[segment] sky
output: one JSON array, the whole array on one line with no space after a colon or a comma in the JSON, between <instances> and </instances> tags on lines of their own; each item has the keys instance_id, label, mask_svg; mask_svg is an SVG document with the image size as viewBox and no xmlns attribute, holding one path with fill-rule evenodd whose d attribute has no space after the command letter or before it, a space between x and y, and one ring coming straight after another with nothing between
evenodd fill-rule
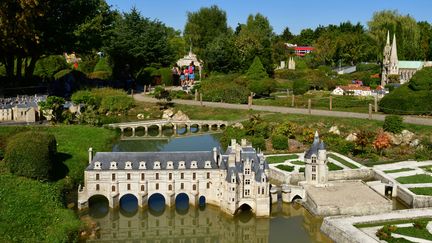
<instances>
[{"instance_id":1,"label":"sky","mask_svg":"<svg viewBox=\"0 0 432 243\"><path fill-rule=\"evenodd\" d=\"M292 33L297 34L304 28L315 28L320 25L338 24L349 20L353 23L359 22L365 25L372 17L373 13L382 10L395 10L404 15L408 14L413 17L418 21L427 21L432 23L432 0L306 0L234 0L189 0L185 1L165 0L106 0L108 4L123 12L127 12L134 6L140 11L142 15L151 19L157 19L169 26L179 30L183 30L187 19L187 13L196 11L203 7L208 7L212 5L216 5L227 13L228 25L234 28L240 23L245 23L248 15L253 14L260 13L268 18L273 28L275 33L281 33L285 27L288 27Z\"/></svg>"}]
</instances>

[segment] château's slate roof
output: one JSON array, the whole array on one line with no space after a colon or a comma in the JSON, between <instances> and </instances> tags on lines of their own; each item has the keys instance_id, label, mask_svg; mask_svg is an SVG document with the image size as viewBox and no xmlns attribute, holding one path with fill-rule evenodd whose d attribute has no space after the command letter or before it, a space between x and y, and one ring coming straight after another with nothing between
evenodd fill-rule
<instances>
[{"instance_id":1,"label":"ch\u00e2teau's slate roof","mask_svg":"<svg viewBox=\"0 0 432 243\"><path fill-rule=\"evenodd\" d=\"M309 150L307 151L306 152L304 158L309 159L311 159L311 157L313 154L317 155L319 150L323 150L325 149L325 145L323 141L320 141L318 133L316 131L315 135L314 140Z\"/></svg>"}]
</instances>

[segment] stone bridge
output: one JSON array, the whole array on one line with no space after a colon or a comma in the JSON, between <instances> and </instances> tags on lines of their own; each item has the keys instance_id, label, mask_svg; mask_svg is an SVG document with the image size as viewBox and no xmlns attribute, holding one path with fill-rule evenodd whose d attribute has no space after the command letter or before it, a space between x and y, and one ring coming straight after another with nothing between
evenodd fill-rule
<instances>
[{"instance_id":1,"label":"stone bridge","mask_svg":"<svg viewBox=\"0 0 432 243\"><path fill-rule=\"evenodd\" d=\"M173 133L177 134L179 129L183 128L185 129L184 133L191 132L191 127L196 127L197 131L201 131L206 127L209 131L213 129L213 130L217 131L222 129L229 125L228 121L216 120L188 120L184 121L180 120L164 119L159 120L154 120L133 122L119 123L111 124L107 125L112 128L119 128L121 131L123 137L126 130L131 130L132 134L131 137L140 137L147 136L150 128L157 128L159 132L159 136L163 134L163 127L170 127L173 129ZM137 131L143 129L143 136L137 136Z\"/></svg>"}]
</instances>

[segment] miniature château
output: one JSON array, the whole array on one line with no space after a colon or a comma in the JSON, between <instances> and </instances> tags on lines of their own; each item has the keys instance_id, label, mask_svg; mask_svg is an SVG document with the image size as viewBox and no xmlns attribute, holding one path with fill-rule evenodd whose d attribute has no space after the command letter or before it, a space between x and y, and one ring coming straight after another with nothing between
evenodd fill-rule
<instances>
[{"instance_id":1,"label":"miniature ch\u00e2teau","mask_svg":"<svg viewBox=\"0 0 432 243\"><path fill-rule=\"evenodd\" d=\"M319 140L319 136L317 131L315 134L314 141L310 149L306 151L304 156L305 162L305 175L306 183L311 184L326 184L328 180L327 154L324 142Z\"/></svg>"},{"instance_id":2,"label":"miniature ch\u00e2teau","mask_svg":"<svg viewBox=\"0 0 432 243\"><path fill-rule=\"evenodd\" d=\"M394 33L392 43L390 46L390 34L388 31L387 36L386 44L384 50L383 57L384 55L383 64L382 75L381 86L384 86L392 81L390 76L398 76L401 84L408 82L417 71L422 69L423 67L432 66L432 62L416 61L403 61L398 60L397 49L396 35Z\"/></svg>"},{"instance_id":3,"label":"miniature ch\u00e2teau","mask_svg":"<svg viewBox=\"0 0 432 243\"><path fill-rule=\"evenodd\" d=\"M143 207L148 206L148 201L153 195L158 194L164 197L166 205L173 206L176 198L179 194L186 194L189 199L189 203L194 206L203 201L210 204L218 206L226 213L233 215L246 204L258 216L270 216L269 171L268 165L263 156L244 140L239 145L234 139L223 155L215 147L212 151L196 152L97 152L94 156L91 147L89 151L89 164L84 173L84 186L78 188L78 208L83 209L88 207L88 201L92 196L101 195L106 197L111 208L119 207L121 198L126 195L132 195L137 198L138 206Z\"/></svg>"},{"instance_id":4,"label":"miniature ch\u00e2teau","mask_svg":"<svg viewBox=\"0 0 432 243\"><path fill-rule=\"evenodd\" d=\"M46 100L46 96L18 96L14 98L4 98L0 99L0 122L35 122L40 119L40 110L38 104L38 102Z\"/></svg>"}]
</instances>

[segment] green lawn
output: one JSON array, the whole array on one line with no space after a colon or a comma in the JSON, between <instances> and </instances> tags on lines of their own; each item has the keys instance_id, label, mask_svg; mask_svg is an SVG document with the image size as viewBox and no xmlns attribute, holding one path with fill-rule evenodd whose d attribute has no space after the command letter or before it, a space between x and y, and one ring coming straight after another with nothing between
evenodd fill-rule
<instances>
[{"instance_id":1,"label":"green lawn","mask_svg":"<svg viewBox=\"0 0 432 243\"><path fill-rule=\"evenodd\" d=\"M419 167L422 168L424 171L428 172L432 172L432 166L421 166L423 167Z\"/></svg>"},{"instance_id":2,"label":"green lawn","mask_svg":"<svg viewBox=\"0 0 432 243\"><path fill-rule=\"evenodd\" d=\"M418 174L416 175L401 177L396 178L397 181L403 184L411 184L428 183L432 183L432 176L425 174Z\"/></svg>"},{"instance_id":3,"label":"green lawn","mask_svg":"<svg viewBox=\"0 0 432 243\"><path fill-rule=\"evenodd\" d=\"M385 170L382 172L389 173L395 173L409 171L415 170L412 168L401 168L399 169L389 170Z\"/></svg>"},{"instance_id":4,"label":"green lawn","mask_svg":"<svg viewBox=\"0 0 432 243\"><path fill-rule=\"evenodd\" d=\"M418 195L421 195L432 196L432 187L417 187L415 188L409 188L409 190Z\"/></svg>"},{"instance_id":5,"label":"green lawn","mask_svg":"<svg viewBox=\"0 0 432 243\"><path fill-rule=\"evenodd\" d=\"M327 165L329 169L329 171L343 170L343 168L333 163L329 162L328 161Z\"/></svg>"},{"instance_id":6,"label":"green lawn","mask_svg":"<svg viewBox=\"0 0 432 243\"><path fill-rule=\"evenodd\" d=\"M303 167L299 169L299 172L305 172L305 167Z\"/></svg>"},{"instance_id":7,"label":"green lawn","mask_svg":"<svg viewBox=\"0 0 432 243\"><path fill-rule=\"evenodd\" d=\"M301 161L291 161L290 163L297 165L305 165L305 162Z\"/></svg>"},{"instance_id":8,"label":"green lawn","mask_svg":"<svg viewBox=\"0 0 432 243\"><path fill-rule=\"evenodd\" d=\"M359 168L359 167L345 160L340 157L333 154L329 154L329 157L335 160L348 167L352 169L356 169Z\"/></svg>"},{"instance_id":9,"label":"green lawn","mask_svg":"<svg viewBox=\"0 0 432 243\"><path fill-rule=\"evenodd\" d=\"M45 183L8 174L0 174L0 207L1 211L0 216L0 242L72 242L77 240L78 236L78 230L83 226L72 210L66 209L62 204L59 189L56 184L50 183Z\"/></svg>"},{"instance_id":10,"label":"green lawn","mask_svg":"<svg viewBox=\"0 0 432 243\"><path fill-rule=\"evenodd\" d=\"M403 224L412 223L417 220L419 220L432 221L432 218L426 217L424 218L409 219L395 220L391 221L387 221L372 223L365 223L355 224L354 226L358 228L366 228L380 226L388 225L392 225Z\"/></svg>"},{"instance_id":11,"label":"green lawn","mask_svg":"<svg viewBox=\"0 0 432 243\"><path fill-rule=\"evenodd\" d=\"M294 154L290 155L276 156L266 157L266 161L270 164L281 163L285 162L287 160L293 159L297 159L298 157L298 155Z\"/></svg>"},{"instance_id":12,"label":"green lawn","mask_svg":"<svg viewBox=\"0 0 432 243\"><path fill-rule=\"evenodd\" d=\"M294 170L294 166L282 165L277 165L276 168L286 171L291 172Z\"/></svg>"},{"instance_id":13,"label":"green lawn","mask_svg":"<svg viewBox=\"0 0 432 243\"><path fill-rule=\"evenodd\" d=\"M421 229L414 227L398 227L394 233L400 234L403 235L410 236L418 238L420 238L428 240L432 240L432 236L426 228Z\"/></svg>"}]
</instances>

